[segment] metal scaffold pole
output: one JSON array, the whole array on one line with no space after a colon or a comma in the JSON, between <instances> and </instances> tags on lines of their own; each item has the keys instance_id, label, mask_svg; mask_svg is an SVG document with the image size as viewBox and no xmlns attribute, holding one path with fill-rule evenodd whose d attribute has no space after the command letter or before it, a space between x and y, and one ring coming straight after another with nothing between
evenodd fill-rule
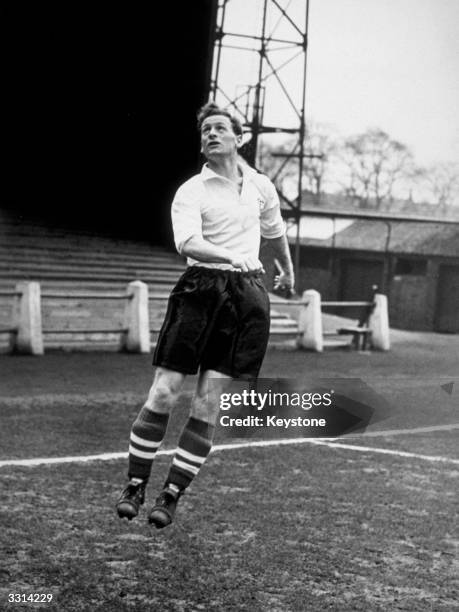
<instances>
[{"instance_id":1,"label":"metal scaffold pole","mask_svg":"<svg viewBox=\"0 0 459 612\"><path fill-rule=\"evenodd\" d=\"M285 158L278 168L262 169L276 185L286 216L295 219L294 268L298 275L300 260L300 226L305 158L311 157L305 153L306 127L306 83L309 11L309 0L261 0L250 5L224 0L218 0L217 13L214 36L214 58L209 97L238 115L243 123L247 142L242 151L248 162L256 167L260 156L260 137L268 135L284 135L296 140L288 154L275 154ZM251 63L248 56L257 57L257 68L243 84L237 83L243 93L238 93L233 81L235 61L227 61L228 57L234 58L236 52L247 54L242 68ZM296 183L296 197L289 197L284 192L283 175L290 159L297 159ZM287 71L294 61L302 63L292 83L292 73ZM279 107L278 97L282 98L281 110L275 113L269 112L276 103ZM256 6L256 13L249 18L246 13ZM241 23L241 30L236 32L234 26ZM298 88L298 96L293 95L293 88ZM284 61L278 60L280 54Z\"/></svg>"}]
</instances>

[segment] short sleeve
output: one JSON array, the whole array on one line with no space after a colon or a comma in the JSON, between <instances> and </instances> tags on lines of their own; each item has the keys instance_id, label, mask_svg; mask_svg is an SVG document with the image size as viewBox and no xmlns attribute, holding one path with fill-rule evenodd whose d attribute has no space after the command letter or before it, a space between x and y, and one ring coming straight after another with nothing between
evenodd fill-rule
<instances>
[{"instance_id":1,"label":"short sleeve","mask_svg":"<svg viewBox=\"0 0 459 612\"><path fill-rule=\"evenodd\" d=\"M285 231L285 225L280 212L280 203L278 195L274 185L267 177L263 177L264 181L262 187L265 198L265 203L260 214L260 219L261 235L265 238L277 238L282 236Z\"/></svg>"},{"instance_id":2,"label":"short sleeve","mask_svg":"<svg viewBox=\"0 0 459 612\"><path fill-rule=\"evenodd\" d=\"M181 254L184 245L188 239L195 235L202 236L202 223L199 199L193 191L182 186L177 192L174 198L172 205L171 212L174 240L177 251Z\"/></svg>"}]
</instances>

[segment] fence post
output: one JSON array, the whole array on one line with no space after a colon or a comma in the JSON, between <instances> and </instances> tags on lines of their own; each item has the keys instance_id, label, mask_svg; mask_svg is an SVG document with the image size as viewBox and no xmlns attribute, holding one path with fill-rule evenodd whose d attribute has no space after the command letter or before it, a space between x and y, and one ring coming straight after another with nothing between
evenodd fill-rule
<instances>
[{"instance_id":1,"label":"fence post","mask_svg":"<svg viewBox=\"0 0 459 612\"><path fill-rule=\"evenodd\" d=\"M13 318L17 331L11 334L10 347L13 352L24 354L42 355L44 353L42 327L41 314L41 301L40 284L37 282L21 282L16 285L16 291L20 294L15 298Z\"/></svg>"},{"instance_id":2,"label":"fence post","mask_svg":"<svg viewBox=\"0 0 459 612\"><path fill-rule=\"evenodd\" d=\"M307 304L301 308L298 327L300 335L297 344L299 348L313 350L319 352L323 352L323 337L322 324L321 297L319 292L311 289L303 292L302 298Z\"/></svg>"},{"instance_id":3,"label":"fence post","mask_svg":"<svg viewBox=\"0 0 459 612\"><path fill-rule=\"evenodd\" d=\"M121 334L121 350L138 353L150 353L150 336L149 321L148 298L148 286L144 283L140 281L133 281L128 284L127 291L127 297L125 309L124 324L125 331Z\"/></svg>"},{"instance_id":4,"label":"fence post","mask_svg":"<svg viewBox=\"0 0 459 612\"><path fill-rule=\"evenodd\" d=\"M373 348L379 350L386 351L390 349L389 327L388 306L387 296L380 294L376 294L374 297L375 306L369 318L368 325L372 333L371 336L371 343Z\"/></svg>"}]
</instances>

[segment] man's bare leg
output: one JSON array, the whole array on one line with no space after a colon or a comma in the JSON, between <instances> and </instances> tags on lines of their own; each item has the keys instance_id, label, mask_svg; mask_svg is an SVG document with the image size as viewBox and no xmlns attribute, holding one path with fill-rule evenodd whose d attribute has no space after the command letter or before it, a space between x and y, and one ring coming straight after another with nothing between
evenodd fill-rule
<instances>
[{"instance_id":1,"label":"man's bare leg","mask_svg":"<svg viewBox=\"0 0 459 612\"><path fill-rule=\"evenodd\" d=\"M144 502L145 488L151 472L152 463L166 432L170 412L176 403L186 376L181 373L158 366L146 401L133 424L130 437L128 475L129 481L117 504L118 515L123 518L131 519L138 515L139 508Z\"/></svg>"},{"instance_id":2,"label":"man's bare leg","mask_svg":"<svg viewBox=\"0 0 459 612\"><path fill-rule=\"evenodd\" d=\"M178 445L163 491L157 499L148 520L158 528L164 527L172 522L177 502L180 496L196 476L204 463L211 449L215 429L215 425L219 411L219 394L231 379L227 376L211 370L200 373L188 420L185 425L180 437Z\"/></svg>"}]
</instances>

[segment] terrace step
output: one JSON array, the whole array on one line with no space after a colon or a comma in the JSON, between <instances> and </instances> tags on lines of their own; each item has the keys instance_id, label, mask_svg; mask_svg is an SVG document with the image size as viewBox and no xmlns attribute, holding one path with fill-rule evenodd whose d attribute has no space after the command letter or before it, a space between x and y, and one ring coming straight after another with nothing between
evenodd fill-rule
<instances>
[{"instance_id":1,"label":"terrace step","mask_svg":"<svg viewBox=\"0 0 459 612\"><path fill-rule=\"evenodd\" d=\"M61 269L57 270L20 270L0 269L0 274L4 280L15 280L19 281L24 280L35 281L50 280L63 281L63 283L85 281L99 281L103 282L123 281L126 283L136 280L140 280L157 284L164 283L170 283L178 280L179 275L174 273L137 271L129 273L128 271L123 272L96 270L84 270L78 271Z\"/></svg>"},{"instance_id":2,"label":"terrace step","mask_svg":"<svg viewBox=\"0 0 459 612\"><path fill-rule=\"evenodd\" d=\"M17 251L13 249L0 248L0 261L2 265L11 267L22 266L29 266L33 264L37 266L64 265L74 267L134 268L141 268L154 270L158 269L181 272L185 269L185 265L183 261L175 261L170 257L146 256L136 257L118 253L103 254L97 253L79 255L74 253L59 251L55 253L51 253L43 251L36 252L32 251Z\"/></svg>"}]
</instances>

